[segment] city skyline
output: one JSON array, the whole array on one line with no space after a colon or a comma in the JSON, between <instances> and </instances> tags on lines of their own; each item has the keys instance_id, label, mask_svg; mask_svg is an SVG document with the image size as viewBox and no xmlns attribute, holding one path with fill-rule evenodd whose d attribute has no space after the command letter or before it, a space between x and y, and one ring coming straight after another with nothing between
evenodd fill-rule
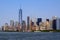
<instances>
[{"instance_id":1,"label":"city skyline","mask_svg":"<svg viewBox=\"0 0 60 40\"><path fill-rule=\"evenodd\" d=\"M27 20L27 16L30 16L32 18L37 18L35 17L40 18L44 18L42 19L47 18L51 18L52 16L56 16L60 17L59 15L60 11L59 13L60 7L59 5L60 3L59 4L60 0L48 0L50 1L46 0L44 1L40 0L36 1L38 0L28 0L30 1L26 0L22 0L24 1L20 0L21 1L14 0L13 1L11 0L7 1L9 0L4 1L6 0L0 0L0 26L4 25L7 21L8 24L10 21L11 20L18 21L18 17L20 6L20 2L22 7L20 8L22 8L23 16L23 20L27 21L25 20ZM44 13L45 13L45 14L44 15Z\"/></svg>"}]
</instances>

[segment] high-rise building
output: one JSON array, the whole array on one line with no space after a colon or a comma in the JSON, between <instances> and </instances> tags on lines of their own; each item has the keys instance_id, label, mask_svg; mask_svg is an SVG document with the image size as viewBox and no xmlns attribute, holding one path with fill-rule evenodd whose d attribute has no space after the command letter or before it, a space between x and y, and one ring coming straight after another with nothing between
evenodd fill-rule
<instances>
[{"instance_id":1,"label":"high-rise building","mask_svg":"<svg viewBox=\"0 0 60 40\"><path fill-rule=\"evenodd\" d=\"M10 31L14 31L14 20L10 20L10 25L9 29Z\"/></svg>"},{"instance_id":2,"label":"high-rise building","mask_svg":"<svg viewBox=\"0 0 60 40\"><path fill-rule=\"evenodd\" d=\"M26 30L26 23L23 19L22 24L22 29L24 33Z\"/></svg>"},{"instance_id":3,"label":"high-rise building","mask_svg":"<svg viewBox=\"0 0 60 40\"><path fill-rule=\"evenodd\" d=\"M27 30L29 30L30 24L30 18L31 17L27 16Z\"/></svg>"},{"instance_id":4,"label":"high-rise building","mask_svg":"<svg viewBox=\"0 0 60 40\"><path fill-rule=\"evenodd\" d=\"M52 27L52 21L54 20L49 20L50 28L50 30L54 29Z\"/></svg>"},{"instance_id":5,"label":"high-rise building","mask_svg":"<svg viewBox=\"0 0 60 40\"><path fill-rule=\"evenodd\" d=\"M34 21L33 23L31 19L30 21L30 31L32 31L32 27L34 26Z\"/></svg>"},{"instance_id":6,"label":"high-rise building","mask_svg":"<svg viewBox=\"0 0 60 40\"><path fill-rule=\"evenodd\" d=\"M19 22L16 21L15 23L15 27L18 27Z\"/></svg>"},{"instance_id":7,"label":"high-rise building","mask_svg":"<svg viewBox=\"0 0 60 40\"><path fill-rule=\"evenodd\" d=\"M42 18L37 18L37 24L39 27L39 23L42 22Z\"/></svg>"},{"instance_id":8,"label":"high-rise building","mask_svg":"<svg viewBox=\"0 0 60 40\"><path fill-rule=\"evenodd\" d=\"M54 16L51 18L53 19L52 22L52 26L53 30L56 30L57 24L57 18L58 17Z\"/></svg>"},{"instance_id":9,"label":"high-rise building","mask_svg":"<svg viewBox=\"0 0 60 40\"><path fill-rule=\"evenodd\" d=\"M21 26L22 28L22 9L20 7L19 12L19 23Z\"/></svg>"},{"instance_id":10,"label":"high-rise building","mask_svg":"<svg viewBox=\"0 0 60 40\"><path fill-rule=\"evenodd\" d=\"M22 9L20 7L19 12L19 21L20 27L20 31L24 31L22 29Z\"/></svg>"},{"instance_id":11,"label":"high-rise building","mask_svg":"<svg viewBox=\"0 0 60 40\"><path fill-rule=\"evenodd\" d=\"M54 15L52 24L53 30L60 30L60 18L59 18L55 16Z\"/></svg>"},{"instance_id":12,"label":"high-rise building","mask_svg":"<svg viewBox=\"0 0 60 40\"><path fill-rule=\"evenodd\" d=\"M45 24L46 27L46 30L51 30L51 24L49 19L46 19L46 24L45 22L46 26Z\"/></svg>"},{"instance_id":13,"label":"high-rise building","mask_svg":"<svg viewBox=\"0 0 60 40\"><path fill-rule=\"evenodd\" d=\"M56 29L59 30L60 30L60 18L57 18L57 23L56 21L57 26Z\"/></svg>"},{"instance_id":14,"label":"high-rise building","mask_svg":"<svg viewBox=\"0 0 60 40\"><path fill-rule=\"evenodd\" d=\"M46 23L42 22L40 24L39 22L40 30L46 30L45 24Z\"/></svg>"},{"instance_id":15,"label":"high-rise building","mask_svg":"<svg viewBox=\"0 0 60 40\"><path fill-rule=\"evenodd\" d=\"M57 25L56 22L58 20L54 19L52 23L53 30L56 30Z\"/></svg>"},{"instance_id":16,"label":"high-rise building","mask_svg":"<svg viewBox=\"0 0 60 40\"><path fill-rule=\"evenodd\" d=\"M10 27L14 27L14 20L10 20Z\"/></svg>"},{"instance_id":17,"label":"high-rise building","mask_svg":"<svg viewBox=\"0 0 60 40\"><path fill-rule=\"evenodd\" d=\"M30 21L30 32L33 31L37 30L36 29L36 26L34 22L31 20Z\"/></svg>"}]
</instances>

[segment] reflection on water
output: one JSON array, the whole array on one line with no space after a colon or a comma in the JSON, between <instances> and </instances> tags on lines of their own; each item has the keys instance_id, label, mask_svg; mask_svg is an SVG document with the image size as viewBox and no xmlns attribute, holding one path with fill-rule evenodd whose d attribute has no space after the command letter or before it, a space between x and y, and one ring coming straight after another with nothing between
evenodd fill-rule
<instances>
[{"instance_id":1,"label":"reflection on water","mask_svg":"<svg viewBox=\"0 0 60 40\"><path fill-rule=\"evenodd\" d=\"M33 32L28 32L30 33L24 32L0 32L0 40L59 40L60 38L60 33L52 32L37 32L39 33Z\"/></svg>"}]
</instances>

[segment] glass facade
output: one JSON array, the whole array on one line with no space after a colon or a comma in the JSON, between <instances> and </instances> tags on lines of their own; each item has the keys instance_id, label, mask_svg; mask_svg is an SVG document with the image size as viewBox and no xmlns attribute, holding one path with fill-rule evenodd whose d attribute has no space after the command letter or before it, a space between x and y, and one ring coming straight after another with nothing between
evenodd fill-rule
<instances>
[{"instance_id":1,"label":"glass facade","mask_svg":"<svg viewBox=\"0 0 60 40\"><path fill-rule=\"evenodd\" d=\"M37 18L37 24L39 27L39 23L42 22L42 18Z\"/></svg>"}]
</instances>

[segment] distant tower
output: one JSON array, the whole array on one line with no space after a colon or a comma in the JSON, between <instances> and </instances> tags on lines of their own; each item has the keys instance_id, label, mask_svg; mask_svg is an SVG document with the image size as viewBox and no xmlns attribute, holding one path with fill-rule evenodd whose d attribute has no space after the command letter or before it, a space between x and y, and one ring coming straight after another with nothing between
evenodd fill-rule
<instances>
[{"instance_id":1,"label":"distant tower","mask_svg":"<svg viewBox=\"0 0 60 40\"><path fill-rule=\"evenodd\" d=\"M10 27L14 27L14 20L10 20Z\"/></svg>"},{"instance_id":2,"label":"distant tower","mask_svg":"<svg viewBox=\"0 0 60 40\"><path fill-rule=\"evenodd\" d=\"M30 18L31 17L27 16L27 30L29 30L30 22Z\"/></svg>"},{"instance_id":3,"label":"distant tower","mask_svg":"<svg viewBox=\"0 0 60 40\"><path fill-rule=\"evenodd\" d=\"M22 22L22 9L20 7L19 12L19 19L20 31L23 31Z\"/></svg>"},{"instance_id":4,"label":"distant tower","mask_svg":"<svg viewBox=\"0 0 60 40\"><path fill-rule=\"evenodd\" d=\"M19 23L22 27L22 9L20 7L19 12Z\"/></svg>"}]
</instances>

